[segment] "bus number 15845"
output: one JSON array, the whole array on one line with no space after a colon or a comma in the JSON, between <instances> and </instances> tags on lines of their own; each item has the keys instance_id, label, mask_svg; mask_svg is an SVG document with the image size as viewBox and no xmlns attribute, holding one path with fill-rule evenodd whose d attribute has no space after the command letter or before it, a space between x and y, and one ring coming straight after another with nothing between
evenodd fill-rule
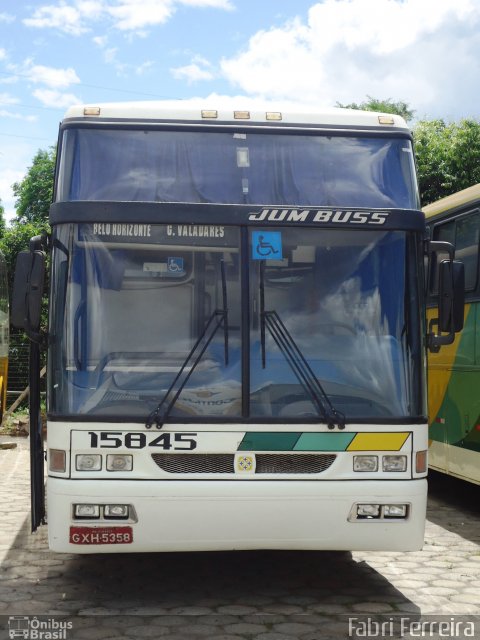
<instances>
[{"instance_id":1,"label":"bus number 15845","mask_svg":"<svg viewBox=\"0 0 480 640\"><path fill-rule=\"evenodd\" d=\"M198 433L172 433L166 432L161 434L150 441L147 441L147 434L140 432L125 433L123 432L88 432L91 448L113 448L142 449L146 447L157 447L166 450L186 450L190 451L196 449L197 445L196 437Z\"/></svg>"}]
</instances>

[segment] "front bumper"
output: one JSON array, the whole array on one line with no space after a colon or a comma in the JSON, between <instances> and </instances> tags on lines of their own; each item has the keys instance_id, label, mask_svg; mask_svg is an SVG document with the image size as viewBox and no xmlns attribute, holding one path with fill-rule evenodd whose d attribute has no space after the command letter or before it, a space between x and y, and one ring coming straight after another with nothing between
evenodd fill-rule
<instances>
[{"instance_id":1,"label":"front bumper","mask_svg":"<svg viewBox=\"0 0 480 640\"><path fill-rule=\"evenodd\" d=\"M420 549L423 545L427 494L427 479L388 481L227 481L102 481L65 479L49 477L47 485L49 547L56 552L90 553L240 550L266 549L301 550L394 550L407 551ZM137 517L132 526L133 541L121 544L74 544L69 542L70 526L107 527L126 524L121 522L82 522L73 519L72 505L79 503L105 504L126 503L133 506ZM409 504L408 518L403 519L378 519L350 520L352 508L357 503Z\"/></svg>"}]
</instances>

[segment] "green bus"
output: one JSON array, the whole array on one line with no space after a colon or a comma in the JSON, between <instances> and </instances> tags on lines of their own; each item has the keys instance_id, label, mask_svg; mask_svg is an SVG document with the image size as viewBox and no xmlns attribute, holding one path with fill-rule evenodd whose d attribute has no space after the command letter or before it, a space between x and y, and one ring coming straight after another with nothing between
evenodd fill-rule
<instances>
[{"instance_id":1,"label":"green bus","mask_svg":"<svg viewBox=\"0 0 480 640\"><path fill-rule=\"evenodd\" d=\"M7 394L8 358L9 344L9 328L10 324L9 313L9 299L6 260L0 251L0 423L6 410Z\"/></svg>"},{"instance_id":2,"label":"green bus","mask_svg":"<svg viewBox=\"0 0 480 640\"><path fill-rule=\"evenodd\" d=\"M453 344L443 347L438 353L430 352L428 358L428 384L430 433L429 462L430 468L480 485L480 304L479 252L480 230L480 183L424 207L424 211L432 240L452 242L456 249L456 258L465 264L465 291L464 330L456 336ZM428 320L437 312L434 307L438 302L438 294L434 272L430 272L428 286Z\"/></svg>"}]
</instances>

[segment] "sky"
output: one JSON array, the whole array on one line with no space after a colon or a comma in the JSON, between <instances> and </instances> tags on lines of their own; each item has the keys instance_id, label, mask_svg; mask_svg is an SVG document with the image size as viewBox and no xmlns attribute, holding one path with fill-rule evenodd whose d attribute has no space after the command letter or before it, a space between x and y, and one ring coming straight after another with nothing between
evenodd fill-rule
<instances>
[{"instance_id":1,"label":"sky","mask_svg":"<svg viewBox=\"0 0 480 640\"><path fill-rule=\"evenodd\" d=\"M56 144L59 123L70 104L122 101L202 98L209 109L220 107L226 100L243 110L256 100L287 101L319 108L364 101L368 97L405 101L415 110L417 119L441 118L450 121L468 117L480 118L480 0L226 0L0 0L0 198L8 221L15 214L12 184L23 179L37 151Z\"/></svg>"}]
</instances>

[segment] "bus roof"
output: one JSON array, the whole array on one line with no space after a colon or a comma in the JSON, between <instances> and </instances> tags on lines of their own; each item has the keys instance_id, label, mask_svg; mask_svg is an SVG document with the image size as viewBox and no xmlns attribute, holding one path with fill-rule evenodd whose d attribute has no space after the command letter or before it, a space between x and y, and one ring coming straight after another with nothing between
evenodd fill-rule
<instances>
[{"instance_id":1,"label":"bus roof","mask_svg":"<svg viewBox=\"0 0 480 640\"><path fill-rule=\"evenodd\" d=\"M460 208L463 205L480 201L480 183L473 186L457 192L424 207L423 211L427 219L437 215Z\"/></svg>"},{"instance_id":2,"label":"bus roof","mask_svg":"<svg viewBox=\"0 0 480 640\"><path fill-rule=\"evenodd\" d=\"M395 127L410 131L404 119L399 115L339 108L323 109L317 111L296 105L253 101L249 106L233 97L226 107L223 98L217 105L214 100L156 101L89 104L72 106L67 111L64 119L78 119L99 117L109 119L201 122L205 123L226 122L238 124L245 123L277 124L339 126L386 129Z\"/></svg>"}]
</instances>

